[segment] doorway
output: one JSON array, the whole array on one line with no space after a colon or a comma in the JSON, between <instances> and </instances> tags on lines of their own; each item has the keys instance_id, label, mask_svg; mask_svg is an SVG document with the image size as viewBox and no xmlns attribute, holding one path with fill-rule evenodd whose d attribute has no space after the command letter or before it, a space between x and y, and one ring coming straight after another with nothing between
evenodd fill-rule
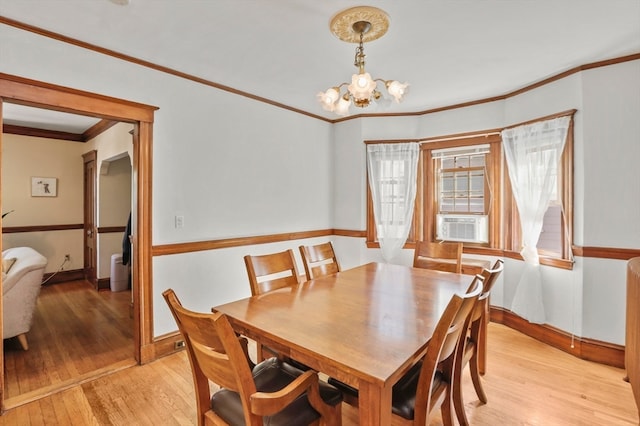
<instances>
[{"instance_id":1,"label":"doorway","mask_svg":"<svg viewBox=\"0 0 640 426\"><path fill-rule=\"evenodd\" d=\"M134 365L133 324L131 312L131 295L123 262L116 269L110 263L116 252L122 260L125 225L132 209L131 188L131 123L117 123L87 141L61 140L56 132L48 133L46 127L56 127L43 122L35 127L12 128L11 124L4 127L3 156L3 177L13 185L2 192L3 205L15 208L16 214L5 219L3 242L5 248L26 246L33 248L49 260L28 333L28 350L24 350L15 339L4 340L5 374L5 407L9 409L65 388L70 384ZM14 188L45 169L56 176L59 190L56 198L33 198ZM6 123L15 123L20 111L26 117L37 117L45 113L42 109L8 106L5 110ZM84 229L53 229L56 223L69 225L80 217L83 209L85 213ZM69 126L77 121L74 115L52 113L50 123L57 119ZM99 250L85 251L83 269L82 238L85 248L88 235ZM55 260L63 257L65 253L71 253L71 262L63 262L63 270ZM99 173L86 173L87 158L92 158L92 170L99 169ZM81 199L84 190L84 208L76 201ZM6 299L18 289L14 288L6 293ZM80 173L84 164L85 179ZM20 224L41 226L19 227ZM31 133L42 134L37 139ZM86 124L77 127L82 131Z\"/></svg>"},{"instance_id":2,"label":"doorway","mask_svg":"<svg viewBox=\"0 0 640 426\"><path fill-rule=\"evenodd\" d=\"M132 212L132 250L134 262L132 271L133 281L139 283L132 292L133 306L133 325L134 356L137 363L144 363L154 359L151 302L151 221L151 161L152 129L154 112L157 108L123 100L38 82L0 73L0 125L2 122L2 107L5 102L15 103L83 115L131 123L133 127L132 196L135 203ZM0 364L3 368L0 372L0 401L4 411L5 403L4 378L4 355L0 351ZM2 137L0 133L0 149L2 146ZM0 308L3 301L0 295Z\"/></svg>"}]
</instances>

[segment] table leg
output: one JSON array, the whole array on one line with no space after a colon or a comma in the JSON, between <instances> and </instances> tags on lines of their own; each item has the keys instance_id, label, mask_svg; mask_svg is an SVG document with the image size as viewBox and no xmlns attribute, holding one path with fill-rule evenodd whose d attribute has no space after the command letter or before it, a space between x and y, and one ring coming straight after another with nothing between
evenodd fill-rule
<instances>
[{"instance_id":1,"label":"table leg","mask_svg":"<svg viewBox=\"0 0 640 426\"><path fill-rule=\"evenodd\" d=\"M387 426L391 424L391 415L392 387L385 388L376 386L370 383L360 383L359 390L359 423L363 426Z\"/></svg>"}]
</instances>

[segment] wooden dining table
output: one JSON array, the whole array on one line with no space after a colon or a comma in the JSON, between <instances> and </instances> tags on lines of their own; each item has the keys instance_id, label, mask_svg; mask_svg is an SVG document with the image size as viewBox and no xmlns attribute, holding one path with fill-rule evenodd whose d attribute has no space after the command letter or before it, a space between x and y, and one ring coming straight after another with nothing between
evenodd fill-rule
<instances>
[{"instance_id":1,"label":"wooden dining table","mask_svg":"<svg viewBox=\"0 0 640 426\"><path fill-rule=\"evenodd\" d=\"M385 263L370 263L358 267L308 281L297 286L281 289L214 307L212 311L218 311L227 315L235 331L262 343L316 370L359 389L358 405L360 424L370 426L391 424L392 387L424 354L437 322L454 293L464 293L474 276L443 272Z\"/></svg>"}]
</instances>

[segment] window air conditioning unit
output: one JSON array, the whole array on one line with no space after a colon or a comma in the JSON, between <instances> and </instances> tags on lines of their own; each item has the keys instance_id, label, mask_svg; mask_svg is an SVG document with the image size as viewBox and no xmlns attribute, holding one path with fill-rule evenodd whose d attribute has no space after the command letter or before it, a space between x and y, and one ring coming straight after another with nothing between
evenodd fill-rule
<instances>
[{"instance_id":1,"label":"window air conditioning unit","mask_svg":"<svg viewBox=\"0 0 640 426\"><path fill-rule=\"evenodd\" d=\"M484 243L488 242L488 215L470 215L448 214L436 214L437 221L436 226L436 239L446 241L458 241L465 242Z\"/></svg>"}]
</instances>

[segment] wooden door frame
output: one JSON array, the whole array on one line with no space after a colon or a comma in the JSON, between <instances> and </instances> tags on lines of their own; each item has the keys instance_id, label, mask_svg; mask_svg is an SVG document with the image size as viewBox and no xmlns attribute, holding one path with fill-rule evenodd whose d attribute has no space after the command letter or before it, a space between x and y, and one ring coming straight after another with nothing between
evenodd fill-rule
<instances>
[{"instance_id":1,"label":"wooden door frame","mask_svg":"<svg viewBox=\"0 0 640 426\"><path fill-rule=\"evenodd\" d=\"M134 338L134 355L137 363L144 363L154 360L153 331L151 242L152 218L151 214L152 198L152 135L154 115L156 107L46 83L7 74L0 73L0 125L2 121L2 104L6 102L77 114L93 116L134 124L133 141L132 185L133 189L132 199L136 200L136 206L132 213L132 223L134 227L132 234L132 250L134 262L132 273L133 282L137 283L133 290ZM0 350L0 408L4 411L4 353ZM3 331L2 316L0 314L0 338ZM2 312L2 292L0 291L0 312ZM0 131L0 154L2 146L2 135ZM0 239L0 252L2 248ZM2 285L0 277L0 289Z\"/></svg>"},{"instance_id":2,"label":"wooden door frame","mask_svg":"<svg viewBox=\"0 0 640 426\"><path fill-rule=\"evenodd\" d=\"M94 149L83 154L83 206L84 214L83 243L83 251L84 259L83 272L84 278L94 285L96 290L99 290L96 267L97 259L96 247L97 235L95 223L96 215L96 195L95 191L96 185L97 151ZM87 199L87 164L93 162L93 169L91 179L92 190L91 193L91 199ZM87 243L89 232L92 236L93 246L88 257ZM92 225L89 230L87 226L88 221ZM91 265L93 265L93 273L90 273Z\"/></svg>"}]
</instances>

